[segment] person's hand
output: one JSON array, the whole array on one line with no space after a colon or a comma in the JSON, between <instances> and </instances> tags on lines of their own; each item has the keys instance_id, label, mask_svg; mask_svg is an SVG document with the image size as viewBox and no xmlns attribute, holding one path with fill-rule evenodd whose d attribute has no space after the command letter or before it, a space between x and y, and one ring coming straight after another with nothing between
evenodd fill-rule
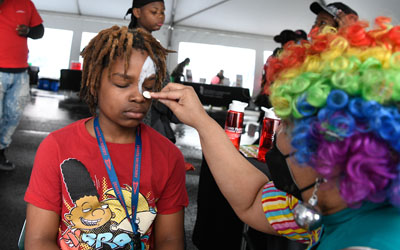
<instances>
[{"instance_id":1,"label":"person's hand","mask_svg":"<svg viewBox=\"0 0 400 250\"><path fill-rule=\"evenodd\" d=\"M181 84L173 83L169 83L159 92L152 92L151 95L152 98L157 99L168 107L176 116L180 121L184 123L197 129L208 116L201 103L194 89L190 86L186 86Z\"/></svg>"},{"instance_id":2,"label":"person's hand","mask_svg":"<svg viewBox=\"0 0 400 250\"><path fill-rule=\"evenodd\" d=\"M19 36L24 36L25 38L28 34L30 30L29 26L22 24L20 25L18 25L16 29L18 33Z\"/></svg>"}]
</instances>

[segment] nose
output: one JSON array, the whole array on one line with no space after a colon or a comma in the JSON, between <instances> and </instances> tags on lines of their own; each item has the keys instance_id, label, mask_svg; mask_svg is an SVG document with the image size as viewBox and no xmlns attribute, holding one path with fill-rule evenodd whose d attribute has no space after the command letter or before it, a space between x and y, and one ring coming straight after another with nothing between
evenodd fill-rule
<instances>
[{"instance_id":1,"label":"nose","mask_svg":"<svg viewBox=\"0 0 400 250\"><path fill-rule=\"evenodd\" d=\"M146 100L142 94L139 90L139 88L137 84L133 84L130 86L129 97L129 102L134 102L141 103L145 101Z\"/></svg>"},{"instance_id":2,"label":"nose","mask_svg":"<svg viewBox=\"0 0 400 250\"><path fill-rule=\"evenodd\" d=\"M163 22L165 21L165 14L163 13L159 13L158 16L159 20Z\"/></svg>"}]
</instances>

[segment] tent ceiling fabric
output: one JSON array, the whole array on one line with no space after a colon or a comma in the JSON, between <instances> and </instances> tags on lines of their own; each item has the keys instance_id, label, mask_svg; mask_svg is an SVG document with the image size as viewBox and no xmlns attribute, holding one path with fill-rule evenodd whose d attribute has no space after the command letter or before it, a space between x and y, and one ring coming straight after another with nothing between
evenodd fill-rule
<instances>
[{"instance_id":1,"label":"tent ceiling fabric","mask_svg":"<svg viewBox=\"0 0 400 250\"><path fill-rule=\"evenodd\" d=\"M309 6L314 0L199 0L176 0L176 9L174 21L179 23L175 25L183 26L252 34L267 36L273 36L280 33L283 29L304 29L307 33L310 29L315 19L315 15L309 10ZM38 10L67 13L71 14L109 18L123 19L127 9L131 6L133 0L70 0L66 1L56 0L32 0L36 6ZM393 23L398 24L400 21L400 4L398 0L346 0L345 3L357 11L362 19L372 22L376 16L387 16L392 17ZM171 13L174 0L165 0L166 10L166 25L170 24L171 18ZM328 3L335 1L324 1ZM205 9L205 11L198 13L200 11ZM208 7L217 5L211 8Z\"/></svg>"}]
</instances>

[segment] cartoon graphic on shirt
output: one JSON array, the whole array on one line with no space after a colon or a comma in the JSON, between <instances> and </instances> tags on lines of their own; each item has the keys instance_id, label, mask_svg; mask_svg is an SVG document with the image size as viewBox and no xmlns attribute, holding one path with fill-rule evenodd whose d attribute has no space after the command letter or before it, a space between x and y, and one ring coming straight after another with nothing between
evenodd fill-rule
<instances>
[{"instance_id":1,"label":"cartoon graphic on shirt","mask_svg":"<svg viewBox=\"0 0 400 250\"><path fill-rule=\"evenodd\" d=\"M104 201L108 204L111 209L117 216L112 220L118 223L117 224L113 224L111 230L120 230L132 233L132 229L131 224L127 217L124 209L120 206L119 202L116 197L114 190L111 188L104 193L112 198ZM139 226L138 230L141 235L145 234L150 227L155 218L156 214L156 210L150 207L145 197L139 192L139 198L137 211L136 218L136 222ZM128 185L122 190L123 194L128 210L130 218L132 217L131 200L132 189Z\"/></svg>"},{"instance_id":2,"label":"cartoon graphic on shirt","mask_svg":"<svg viewBox=\"0 0 400 250\"><path fill-rule=\"evenodd\" d=\"M98 193L89 173L84 165L79 161L75 159L68 159L61 164L61 170L66 188L73 203L72 207L64 197L64 204L68 207L69 213L64 214L65 222L68 228L62 234L60 240L61 249L129 249L133 231L129 220L127 219L125 211L116 197L114 190L111 188L105 190L103 197L107 197L100 202ZM156 210L150 207L145 197L139 193L139 198L136 222L138 223L144 249L148 249L148 236L145 234L149 229L156 216ZM121 189L131 218L131 196L132 188L126 185Z\"/></svg>"},{"instance_id":3,"label":"cartoon graphic on shirt","mask_svg":"<svg viewBox=\"0 0 400 250\"><path fill-rule=\"evenodd\" d=\"M85 238L88 232L103 231L102 228L105 230L110 227L111 219L114 215L111 211L107 204L98 201L98 197L94 196L84 196L75 202L76 206L71 209L70 213L65 215L65 217L70 224L70 230L68 230L68 234L63 236L64 241L70 245L70 247L73 242L73 249L77 248L79 243L77 238L81 237ZM89 239L85 241L94 241ZM73 233L74 237L70 234Z\"/></svg>"}]
</instances>

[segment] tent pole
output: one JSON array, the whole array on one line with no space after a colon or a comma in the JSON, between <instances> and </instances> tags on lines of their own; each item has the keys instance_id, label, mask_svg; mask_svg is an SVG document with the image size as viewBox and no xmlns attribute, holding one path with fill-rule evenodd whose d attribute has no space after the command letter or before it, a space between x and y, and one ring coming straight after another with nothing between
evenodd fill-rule
<instances>
[{"instance_id":1,"label":"tent pole","mask_svg":"<svg viewBox=\"0 0 400 250\"><path fill-rule=\"evenodd\" d=\"M174 19L175 19L176 10L177 4L177 0L173 0L171 13L171 17L170 24L168 28L167 49L171 49L172 43L172 34L174 29L175 23Z\"/></svg>"},{"instance_id":2,"label":"tent pole","mask_svg":"<svg viewBox=\"0 0 400 250\"><path fill-rule=\"evenodd\" d=\"M77 7L78 15L81 15L80 3L79 0L76 0Z\"/></svg>"},{"instance_id":3,"label":"tent pole","mask_svg":"<svg viewBox=\"0 0 400 250\"><path fill-rule=\"evenodd\" d=\"M200 10L194 13L180 19L175 22L175 24L176 24L190 18L203 12L213 8L226 2L231 1L229 0L224 0L222 1L221 1L215 4Z\"/></svg>"}]
</instances>

